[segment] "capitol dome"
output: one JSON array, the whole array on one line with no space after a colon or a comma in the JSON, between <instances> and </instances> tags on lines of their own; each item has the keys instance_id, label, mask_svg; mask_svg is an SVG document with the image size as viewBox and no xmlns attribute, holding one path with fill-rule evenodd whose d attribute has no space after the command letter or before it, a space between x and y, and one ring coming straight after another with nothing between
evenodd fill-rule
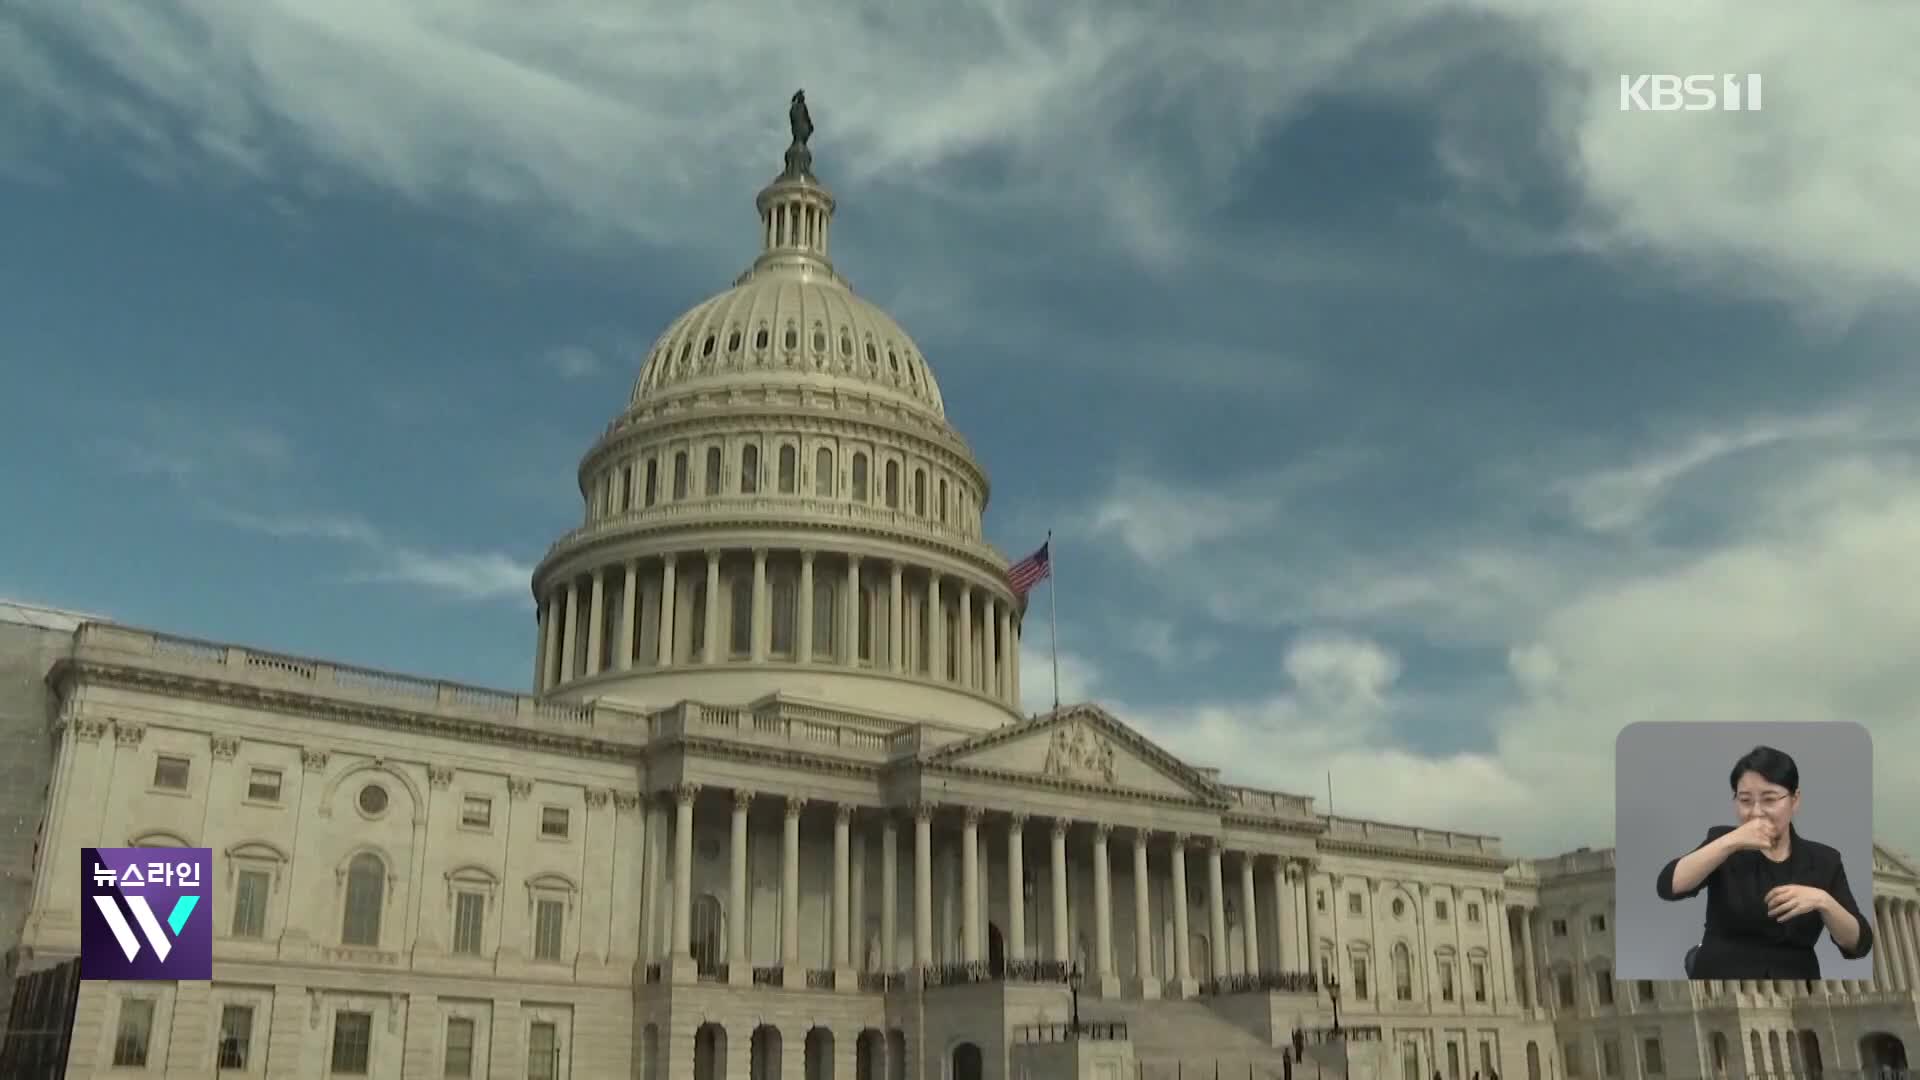
<instances>
[{"instance_id":1,"label":"capitol dome","mask_svg":"<svg viewBox=\"0 0 1920 1080\"><path fill-rule=\"evenodd\" d=\"M673 320L649 350L627 403L580 462L583 522L553 544L532 579L540 617L534 690L575 700L610 698L652 707L690 700L710 710L739 709L775 695L873 713L878 720L938 722L978 731L1018 719L1020 604L1007 579L1007 560L981 536L989 482L968 445L948 424L935 374L909 335L881 309L856 294L828 257L837 201L816 176L799 130L783 170L756 198L762 251L733 285Z\"/></svg>"}]
</instances>

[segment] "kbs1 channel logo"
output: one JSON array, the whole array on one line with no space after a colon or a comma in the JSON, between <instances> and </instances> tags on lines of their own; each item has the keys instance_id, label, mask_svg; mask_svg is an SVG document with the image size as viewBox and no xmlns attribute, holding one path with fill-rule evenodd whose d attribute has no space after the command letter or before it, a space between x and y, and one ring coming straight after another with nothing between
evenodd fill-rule
<instances>
[{"instance_id":1,"label":"kbs1 channel logo","mask_svg":"<svg viewBox=\"0 0 1920 1080\"><path fill-rule=\"evenodd\" d=\"M85 980L211 980L212 961L211 848L82 848L81 978Z\"/></svg>"}]
</instances>

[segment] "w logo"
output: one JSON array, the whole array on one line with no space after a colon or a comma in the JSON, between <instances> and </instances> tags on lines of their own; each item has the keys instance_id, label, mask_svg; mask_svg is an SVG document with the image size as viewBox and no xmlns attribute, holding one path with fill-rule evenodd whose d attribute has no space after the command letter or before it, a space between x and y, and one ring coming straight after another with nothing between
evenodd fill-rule
<instances>
[{"instance_id":1,"label":"w logo","mask_svg":"<svg viewBox=\"0 0 1920 1080\"><path fill-rule=\"evenodd\" d=\"M81 971L82 979L192 981L210 980L212 967L211 850L200 848L86 848L82 850Z\"/></svg>"},{"instance_id":2,"label":"w logo","mask_svg":"<svg viewBox=\"0 0 1920 1080\"><path fill-rule=\"evenodd\" d=\"M146 898L142 896L125 897L125 902L160 962L165 963L174 945L162 928ZM133 962L138 957L141 947L131 927L111 896L95 895L93 899L128 961ZM183 895L176 899L166 924L175 939L179 936L199 900L198 895Z\"/></svg>"}]
</instances>

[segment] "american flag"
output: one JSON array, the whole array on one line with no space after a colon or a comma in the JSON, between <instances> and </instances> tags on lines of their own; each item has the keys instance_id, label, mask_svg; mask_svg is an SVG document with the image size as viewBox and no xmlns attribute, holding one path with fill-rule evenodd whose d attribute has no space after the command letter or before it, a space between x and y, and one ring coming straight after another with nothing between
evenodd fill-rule
<instances>
[{"instance_id":1,"label":"american flag","mask_svg":"<svg viewBox=\"0 0 1920 1080\"><path fill-rule=\"evenodd\" d=\"M1009 568L1009 582L1015 594L1024 600L1030 589L1050 576L1050 539L1031 555Z\"/></svg>"}]
</instances>

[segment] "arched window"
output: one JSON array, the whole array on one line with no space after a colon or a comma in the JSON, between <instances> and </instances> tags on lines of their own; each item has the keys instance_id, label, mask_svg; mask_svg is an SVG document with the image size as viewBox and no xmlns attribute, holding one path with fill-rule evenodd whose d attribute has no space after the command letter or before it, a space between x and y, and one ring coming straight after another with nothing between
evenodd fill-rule
<instances>
[{"instance_id":1,"label":"arched window","mask_svg":"<svg viewBox=\"0 0 1920 1080\"><path fill-rule=\"evenodd\" d=\"M378 947L380 941L381 920L386 884L386 870L383 861L378 855L363 851L352 859L348 867L342 931L342 944L352 946Z\"/></svg>"},{"instance_id":2,"label":"arched window","mask_svg":"<svg viewBox=\"0 0 1920 1080\"><path fill-rule=\"evenodd\" d=\"M687 498L689 491L689 465L688 454L684 451L680 451L675 454L673 480L673 499L680 500Z\"/></svg>"},{"instance_id":3,"label":"arched window","mask_svg":"<svg viewBox=\"0 0 1920 1080\"><path fill-rule=\"evenodd\" d=\"M758 492L759 455L757 445L749 444L742 447L741 460L740 491L746 495Z\"/></svg>"},{"instance_id":4,"label":"arched window","mask_svg":"<svg viewBox=\"0 0 1920 1080\"><path fill-rule=\"evenodd\" d=\"M1392 951L1392 959L1397 1001L1412 1001L1412 981L1410 963L1410 952L1406 944L1402 942L1395 945Z\"/></svg>"},{"instance_id":5,"label":"arched window","mask_svg":"<svg viewBox=\"0 0 1920 1080\"><path fill-rule=\"evenodd\" d=\"M925 517L927 512L927 477L924 470L916 469L914 476L914 512L916 516Z\"/></svg>"},{"instance_id":6,"label":"arched window","mask_svg":"<svg viewBox=\"0 0 1920 1080\"><path fill-rule=\"evenodd\" d=\"M938 517L943 524L948 522L949 516L949 499L948 484L946 478L941 478L938 487Z\"/></svg>"},{"instance_id":7,"label":"arched window","mask_svg":"<svg viewBox=\"0 0 1920 1080\"><path fill-rule=\"evenodd\" d=\"M752 649L752 624L753 592L751 575L747 573L735 573L729 583L731 615L729 637L730 652L737 657L744 657L750 654Z\"/></svg>"},{"instance_id":8,"label":"arched window","mask_svg":"<svg viewBox=\"0 0 1920 1080\"><path fill-rule=\"evenodd\" d=\"M706 496L718 496L721 490L723 463L723 455L719 446L713 446L706 449L703 486Z\"/></svg>"},{"instance_id":9,"label":"arched window","mask_svg":"<svg viewBox=\"0 0 1920 1080\"><path fill-rule=\"evenodd\" d=\"M884 493L885 501L888 508L896 510L900 509L899 474L899 463L895 461L888 461L885 468Z\"/></svg>"},{"instance_id":10,"label":"arched window","mask_svg":"<svg viewBox=\"0 0 1920 1080\"><path fill-rule=\"evenodd\" d=\"M658 461L654 458L649 458L646 464L644 487L644 505L650 507L654 505L657 499L658 475Z\"/></svg>"},{"instance_id":11,"label":"arched window","mask_svg":"<svg viewBox=\"0 0 1920 1080\"><path fill-rule=\"evenodd\" d=\"M835 583L832 577L820 574L816 568L812 616L813 623L812 646L815 657L830 660L835 658L836 596Z\"/></svg>"},{"instance_id":12,"label":"arched window","mask_svg":"<svg viewBox=\"0 0 1920 1080\"><path fill-rule=\"evenodd\" d=\"M797 490L797 449L789 443L779 447L778 458L778 492L782 494L794 494Z\"/></svg>"},{"instance_id":13,"label":"arched window","mask_svg":"<svg viewBox=\"0 0 1920 1080\"><path fill-rule=\"evenodd\" d=\"M852 462L852 499L857 502L868 502L868 459L865 453L855 453Z\"/></svg>"},{"instance_id":14,"label":"arched window","mask_svg":"<svg viewBox=\"0 0 1920 1080\"><path fill-rule=\"evenodd\" d=\"M784 569L773 575L771 583L771 653L783 657L792 657L795 651L798 582L791 572Z\"/></svg>"},{"instance_id":15,"label":"arched window","mask_svg":"<svg viewBox=\"0 0 1920 1080\"><path fill-rule=\"evenodd\" d=\"M694 900L691 910L691 950L699 974L705 976L716 975L722 957L723 913L720 902L711 894L703 894Z\"/></svg>"},{"instance_id":16,"label":"arched window","mask_svg":"<svg viewBox=\"0 0 1920 1080\"><path fill-rule=\"evenodd\" d=\"M834 466L833 453L830 449L822 447L817 450L814 473L815 483L815 494L820 497L831 497L834 492Z\"/></svg>"}]
</instances>

